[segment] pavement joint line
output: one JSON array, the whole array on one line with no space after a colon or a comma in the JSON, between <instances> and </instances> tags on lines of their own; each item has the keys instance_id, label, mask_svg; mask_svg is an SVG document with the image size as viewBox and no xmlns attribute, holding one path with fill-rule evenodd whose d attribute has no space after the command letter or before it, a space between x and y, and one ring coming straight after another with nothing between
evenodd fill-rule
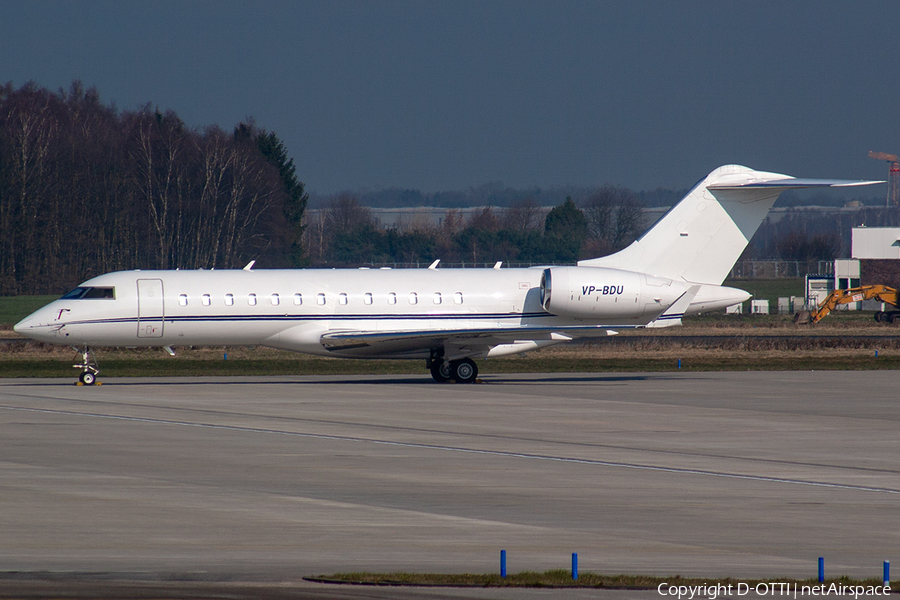
<instances>
[{"instance_id":1,"label":"pavement joint line","mask_svg":"<svg viewBox=\"0 0 900 600\"><path fill-rule=\"evenodd\" d=\"M771 464L863 472L868 472L891 476L900 474L900 470L822 463L790 461L720 454L701 453L637 447L618 444L609 444L522 437L518 436L480 433L474 436L484 439L555 445L564 445L607 450L621 450L654 454L710 458L753 462L759 464ZM258 413L245 413L222 410L186 408L175 406L162 406L141 403L111 402L107 400L94 400L82 398L69 398L53 396L44 399L66 403L97 405L108 407L121 407L151 409L161 408L168 411L181 412L231 418L252 416L271 420L322 425L348 426L382 430L471 437L473 435L451 430L400 426L329 419L294 418ZM34 396L23 394L8 394L9 397L22 398L32 400Z\"/></svg>"},{"instance_id":2,"label":"pavement joint line","mask_svg":"<svg viewBox=\"0 0 900 600\"><path fill-rule=\"evenodd\" d=\"M146 418L53 409L0 405L0 409L7 410L126 421L251 433L257 433L359 443L366 443L391 446L516 458L562 462L567 463L691 475L806 486L900 495L900 489L844 484L830 482L712 471L600 460L482 449L377 439L312 433L196 422Z\"/></svg>"}]
</instances>

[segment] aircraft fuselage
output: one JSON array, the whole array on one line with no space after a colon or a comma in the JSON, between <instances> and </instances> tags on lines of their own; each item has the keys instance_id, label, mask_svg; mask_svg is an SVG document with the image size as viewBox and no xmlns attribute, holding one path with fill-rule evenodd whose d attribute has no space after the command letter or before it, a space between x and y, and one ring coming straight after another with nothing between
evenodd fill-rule
<instances>
[{"instance_id":1,"label":"aircraft fuselage","mask_svg":"<svg viewBox=\"0 0 900 600\"><path fill-rule=\"evenodd\" d=\"M553 300L561 307L555 315L542 306L542 268L508 269L214 270L184 271L124 271L102 275L81 284L83 298L71 293L49 304L18 324L15 330L36 340L78 346L260 345L314 354L353 357L373 356L372 348L327 347L321 336L342 332L416 332L523 328L523 339L531 328L598 328L596 335L606 335L605 327L643 326L657 317L686 290L685 284L615 269L554 267ZM718 286L704 286L706 301L700 309L707 310L739 302L749 296L744 291ZM397 354L409 358L427 355L427 350L411 353L405 347Z\"/></svg>"}]
</instances>

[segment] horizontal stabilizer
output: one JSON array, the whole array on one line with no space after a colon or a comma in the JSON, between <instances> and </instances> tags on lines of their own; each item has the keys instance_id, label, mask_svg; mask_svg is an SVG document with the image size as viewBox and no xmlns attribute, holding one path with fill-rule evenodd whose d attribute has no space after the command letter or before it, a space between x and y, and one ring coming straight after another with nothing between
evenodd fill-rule
<instances>
[{"instance_id":1,"label":"horizontal stabilizer","mask_svg":"<svg viewBox=\"0 0 900 600\"><path fill-rule=\"evenodd\" d=\"M822 187L852 187L886 183L885 181L857 180L792 178L770 180L738 184L721 183L708 185L708 189L719 190L748 189L776 188L787 189L798 189Z\"/></svg>"}]
</instances>

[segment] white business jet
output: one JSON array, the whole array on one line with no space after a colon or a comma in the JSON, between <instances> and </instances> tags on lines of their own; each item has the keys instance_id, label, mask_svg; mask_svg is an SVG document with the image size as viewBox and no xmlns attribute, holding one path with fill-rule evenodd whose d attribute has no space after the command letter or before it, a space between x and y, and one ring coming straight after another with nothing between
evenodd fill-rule
<instances>
[{"instance_id":1,"label":"white business jet","mask_svg":"<svg viewBox=\"0 0 900 600\"><path fill-rule=\"evenodd\" d=\"M158 271L122 271L96 276L18 323L14 331L32 339L75 347L81 353L80 382L93 385L99 370L91 354L91 347L162 347L172 353L172 346L262 346L332 357L424 359L435 381L473 382L478 372L474 359L510 355L586 337L606 336L621 328L677 326L683 316L735 305L751 297L746 291L721 285L780 193L789 188L858 186L881 182L804 179L727 164L710 173L638 240L614 255L580 261L576 266L500 269L440 269L436 260L428 269L253 270L253 262L242 270Z\"/></svg>"}]
</instances>

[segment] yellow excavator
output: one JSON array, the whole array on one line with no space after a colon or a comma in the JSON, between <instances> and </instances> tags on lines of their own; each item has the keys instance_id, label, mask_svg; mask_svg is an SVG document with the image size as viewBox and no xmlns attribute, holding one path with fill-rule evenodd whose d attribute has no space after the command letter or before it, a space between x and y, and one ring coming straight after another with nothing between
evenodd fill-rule
<instances>
[{"instance_id":1,"label":"yellow excavator","mask_svg":"<svg viewBox=\"0 0 900 600\"><path fill-rule=\"evenodd\" d=\"M834 291L812 311L800 311L795 317L795 323L806 324L813 324L818 322L827 315L839 305L866 300L874 300L889 304L895 308L900 307L900 291L884 285L868 285L844 290L839 289ZM890 311L879 311L875 313L874 317L877 322L892 323L896 320L900 320L900 310L892 310Z\"/></svg>"}]
</instances>

